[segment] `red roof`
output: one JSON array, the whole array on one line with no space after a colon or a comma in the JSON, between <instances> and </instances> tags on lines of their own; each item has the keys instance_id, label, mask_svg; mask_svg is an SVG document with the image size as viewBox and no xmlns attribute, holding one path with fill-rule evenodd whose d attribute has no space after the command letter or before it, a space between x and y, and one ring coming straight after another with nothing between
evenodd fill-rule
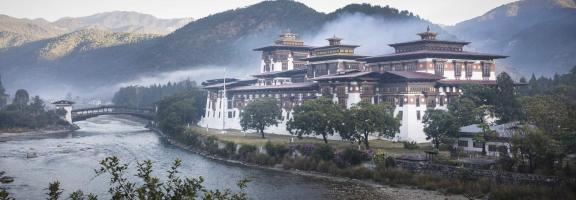
<instances>
[{"instance_id":1,"label":"red roof","mask_svg":"<svg viewBox=\"0 0 576 200\"><path fill-rule=\"evenodd\" d=\"M438 83L439 85L454 86L471 84L490 85L495 85L498 83L494 80L442 80L438 81Z\"/></svg>"},{"instance_id":2,"label":"red roof","mask_svg":"<svg viewBox=\"0 0 576 200\"><path fill-rule=\"evenodd\" d=\"M391 74L402 77L403 78L411 80L437 80L444 79L444 77L429 73L422 72L406 71L386 71L388 72L384 72L383 75L388 74L386 73Z\"/></svg>"},{"instance_id":3,"label":"red roof","mask_svg":"<svg viewBox=\"0 0 576 200\"><path fill-rule=\"evenodd\" d=\"M421 50L419 51L413 51L409 52L395 53L383 55L364 58L358 59L365 61L369 63L374 62L390 61L411 59L426 58L433 58L456 59L489 59L487 60L505 58L508 56L488 54L472 52L463 51L459 52L451 51L439 51Z\"/></svg>"},{"instance_id":4,"label":"red roof","mask_svg":"<svg viewBox=\"0 0 576 200\"><path fill-rule=\"evenodd\" d=\"M279 90L294 89L298 89L311 88L317 86L317 83L313 82L301 82L297 83L292 83L277 85L256 86L244 86L232 88L227 91L244 91L263 90Z\"/></svg>"},{"instance_id":5,"label":"red roof","mask_svg":"<svg viewBox=\"0 0 576 200\"><path fill-rule=\"evenodd\" d=\"M379 72L365 71L354 71L349 73L330 75L326 75L317 77L312 80L320 81L325 80L348 79L369 76L376 78L384 79L388 79L396 77L412 81L434 81L439 80L444 78L444 77L433 74L421 72L407 71L388 71L383 73Z\"/></svg>"}]
</instances>

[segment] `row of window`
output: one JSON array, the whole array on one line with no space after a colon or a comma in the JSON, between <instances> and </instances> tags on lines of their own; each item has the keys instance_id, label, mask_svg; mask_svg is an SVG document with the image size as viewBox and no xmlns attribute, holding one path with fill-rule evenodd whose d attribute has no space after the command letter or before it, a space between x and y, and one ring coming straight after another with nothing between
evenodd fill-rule
<instances>
[{"instance_id":1,"label":"row of window","mask_svg":"<svg viewBox=\"0 0 576 200\"><path fill-rule=\"evenodd\" d=\"M490 77L491 68L491 64L487 63L484 63L481 65L482 77ZM437 75L443 76L444 74L444 62L436 62L434 66L436 76ZM461 63L456 63L454 66L454 73L455 77L461 77L462 73L462 68L463 64ZM465 76L468 77L472 77L473 72L473 68L472 64L465 64L464 66Z\"/></svg>"},{"instance_id":2,"label":"row of window","mask_svg":"<svg viewBox=\"0 0 576 200\"><path fill-rule=\"evenodd\" d=\"M499 151L498 150L498 148L502 148L505 150L507 150L507 147L503 145L497 146L499 145L492 144L490 145L488 145L488 151L493 152ZM467 140L458 140L458 146L461 147L469 147L469 141ZM477 142L473 141L473 147L476 148L484 148L484 143L482 142Z\"/></svg>"},{"instance_id":3,"label":"row of window","mask_svg":"<svg viewBox=\"0 0 576 200\"><path fill-rule=\"evenodd\" d=\"M320 50L315 52L315 53L317 56L328 55L340 53L354 53L354 50L352 49L331 49L327 50Z\"/></svg>"}]
</instances>

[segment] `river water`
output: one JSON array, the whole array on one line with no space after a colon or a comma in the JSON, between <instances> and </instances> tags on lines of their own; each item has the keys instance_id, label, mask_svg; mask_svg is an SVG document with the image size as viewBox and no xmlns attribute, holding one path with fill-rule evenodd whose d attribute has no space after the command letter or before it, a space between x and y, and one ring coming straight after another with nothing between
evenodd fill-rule
<instances>
[{"instance_id":1,"label":"river water","mask_svg":"<svg viewBox=\"0 0 576 200\"><path fill-rule=\"evenodd\" d=\"M101 116L76 123L82 128L74 132L39 136L25 136L6 138L0 138L0 171L5 171L7 175L16 178L13 183L2 185L17 199L45 199L48 183L55 180L59 180L66 194L78 189L96 194L103 199L108 199L107 188L108 175L96 177L94 172L99 166L98 162L108 156L117 155L122 161L130 164L130 170L129 176L135 174L136 161L147 160L152 160L154 164L155 174L160 177L165 177L165 172L176 158L182 159L181 176L186 177L193 177L204 176L206 185L210 188L230 188L236 191L236 182L244 177L251 180L246 191L251 199L327 199L333 184L325 181L286 173L257 169L215 161L178 148L168 143L159 135L145 128L143 123L123 118L110 116Z\"/></svg>"}]
</instances>

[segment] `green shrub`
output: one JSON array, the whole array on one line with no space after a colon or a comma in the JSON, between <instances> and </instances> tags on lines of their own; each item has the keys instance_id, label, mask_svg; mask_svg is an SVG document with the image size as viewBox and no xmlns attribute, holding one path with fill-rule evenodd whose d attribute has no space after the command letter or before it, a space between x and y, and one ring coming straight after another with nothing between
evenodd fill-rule
<instances>
[{"instance_id":1,"label":"green shrub","mask_svg":"<svg viewBox=\"0 0 576 200\"><path fill-rule=\"evenodd\" d=\"M236 153L236 144L233 142L228 141L228 142L225 143L225 148L224 146L225 153L226 151L228 155L232 155Z\"/></svg>"},{"instance_id":2,"label":"green shrub","mask_svg":"<svg viewBox=\"0 0 576 200\"><path fill-rule=\"evenodd\" d=\"M213 136L210 136L206 138L204 142L205 147L209 150L217 149L218 148L217 139L218 141L217 137Z\"/></svg>"},{"instance_id":3,"label":"green shrub","mask_svg":"<svg viewBox=\"0 0 576 200\"><path fill-rule=\"evenodd\" d=\"M419 149L419 147L417 143L413 141L411 142L404 141L403 143L403 147L406 149L411 149L411 150L415 149Z\"/></svg>"},{"instance_id":4,"label":"green shrub","mask_svg":"<svg viewBox=\"0 0 576 200\"><path fill-rule=\"evenodd\" d=\"M260 165L272 166L272 165L276 164L275 158L270 156L266 154L258 153L252 153L247 155L246 160L247 162Z\"/></svg>"},{"instance_id":5,"label":"green shrub","mask_svg":"<svg viewBox=\"0 0 576 200\"><path fill-rule=\"evenodd\" d=\"M363 166L357 166L353 167L349 167L341 170L340 175L343 176L350 178L359 179L366 179L373 178L373 174L372 171Z\"/></svg>"},{"instance_id":6,"label":"green shrub","mask_svg":"<svg viewBox=\"0 0 576 200\"><path fill-rule=\"evenodd\" d=\"M333 162L332 161L328 161L320 160L318 163L316 170L316 171L321 172L327 173L335 175L339 175L340 174L340 170L337 165Z\"/></svg>"},{"instance_id":7,"label":"green shrub","mask_svg":"<svg viewBox=\"0 0 576 200\"><path fill-rule=\"evenodd\" d=\"M393 156L388 156L386 159L385 163L385 167L388 168L396 167L396 162L395 158L391 157Z\"/></svg>"},{"instance_id":8,"label":"green shrub","mask_svg":"<svg viewBox=\"0 0 576 200\"><path fill-rule=\"evenodd\" d=\"M316 169L317 169L318 164L315 160L306 158L304 157L298 157L294 158L286 157L282 160L283 169L296 169L306 171L310 171Z\"/></svg>"},{"instance_id":9,"label":"green shrub","mask_svg":"<svg viewBox=\"0 0 576 200\"><path fill-rule=\"evenodd\" d=\"M285 154L289 152L289 150L285 145L279 144L272 144L269 140L265 145L264 147L268 155L276 158L280 158L284 156Z\"/></svg>"},{"instance_id":10,"label":"green shrub","mask_svg":"<svg viewBox=\"0 0 576 200\"><path fill-rule=\"evenodd\" d=\"M369 160L368 155L364 152L361 151L354 148L347 148L344 150L336 154L335 161L342 167L350 165L357 165L364 161L365 161Z\"/></svg>"},{"instance_id":11,"label":"green shrub","mask_svg":"<svg viewBox=\"0 0 576 200\"><path fill-rule=\"evenodd\" d=\"M313 150L312 155L313 158L319 160L329 161L333 159L334 157L334 150L330 145L326 144L323 144L319 145Z\"/></svg>"},{"instance_id":12,"label":"green shrub","mask_svg":"<svg viewBox=\"0 0 576 200\"><path fill-rule=\"evenodd\" d=\"M240 158L247 158L248 155L251 154L255 153L257 151L257 147L253 145L245 144L242 144L238 150L238 154L242 157Z\"/></svg>"}]
</instances>

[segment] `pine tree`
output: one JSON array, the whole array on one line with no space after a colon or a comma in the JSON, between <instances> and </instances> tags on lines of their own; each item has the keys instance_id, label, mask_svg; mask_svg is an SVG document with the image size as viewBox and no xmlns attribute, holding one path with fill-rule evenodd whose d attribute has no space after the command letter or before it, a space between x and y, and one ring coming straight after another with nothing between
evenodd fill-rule
<instances>
[{"instance_id":1,"label":"pine tree","mask_svg":"<svg viewBox=\"0 0 576 200\"><path fill-rule=\"evenodd\" d=\"M5 94L5 88L3 86L1 76L0 77L0 109L7 105L7 99L8 95Z\"/></svg>"}]
</instances>

